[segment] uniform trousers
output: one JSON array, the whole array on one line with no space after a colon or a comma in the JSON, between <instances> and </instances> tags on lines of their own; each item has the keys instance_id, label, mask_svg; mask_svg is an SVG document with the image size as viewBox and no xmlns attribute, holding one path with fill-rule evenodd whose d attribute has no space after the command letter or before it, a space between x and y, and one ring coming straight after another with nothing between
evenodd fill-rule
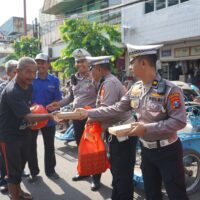
<instances>
[{"instance_id":1,"label":"uniform trousers","mask_svg":"<svg viewBox=\"0 0 200 200\"><path fill-rule=\"evenodd\" d=\"M144 180L145 192L147 200L162 200L161 186L163 180L169 199L172 200L188 200L186 192L185 181L184 177L183 156L183 152L181 143L179 139L174 143L164 147L159 147L155 149L150 149L146 148L141 145L141 152L142 160L141 167L143 175Z\"/></svg>"},{"instance_id":2,"label":"uniform trousers","mask_svg":"<svg viewBox=\"0 0 200 200\"><path fill-rule=\"evenodd\" d=\"M135 161L136 151L137 137L131 137L127 140L122 142L118 142L117 138L114 136L112 136L112 140L109 144L110 157L111 167L111 171L113 179L112 186L113 184L112 197L111 195L112 200L132 200L133 198L134 187L133 182L133 177Z\"/></svg>"},{"instance_id":3,"label":"uniform trousers","mask_svg":"<svg viewBox=\"0 0 200 200\"><path fill-rule=\"evenodd\" d=\"M56 161L55 156L54 140L55 134L55 126L51 126L49 127L45 127L41 129L40 128L43 137L45 152L44 150L45 156L44 155L45 166L45 172L47 176L48 176L55 172ZM29 150L28 165L32 176L37 176L35 175L39 174L39 170L37 154L37 144L38 130L33 130L29 135Z\"/></svg>"},{"instance_id":4,"label":"uniform trousers","mask_svg":"<svg viewBox=\"0 0 200 200\"><path fill-rule=\"evenodd\" d=\"M76 143L77 143L78 146L79 144L81 139L84 129L87 119L83 119L85 120L73 120L74 134Z\"/></svg>"}]
</instances>

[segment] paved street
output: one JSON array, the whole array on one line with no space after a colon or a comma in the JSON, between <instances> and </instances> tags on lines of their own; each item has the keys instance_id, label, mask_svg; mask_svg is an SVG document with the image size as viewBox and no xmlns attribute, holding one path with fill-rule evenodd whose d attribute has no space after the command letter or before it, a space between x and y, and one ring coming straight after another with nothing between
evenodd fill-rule
<instances>
[{"instance_id":1,"label":"paved street","mask_svg":"<svg viewBox=\"0 0 200 200\"><path fill-rule=\"evenodd\" d=\"M75 143L71 141L68 145L64 142L56 140L56 149L57 165L56 170L61 177L60 179L55 182L47 178L44 174L43 151L43 144L41 134L38 139L38 153L40 169L41 170L40 174L40 178L37 183L33 184L28 183L24 178L23 185L24 188L29 191L33 194L34 200L103 200L110 197L111 191L111 176L109 170L103 174L102 179L102 185L101 189L97 192L92 192L90 189L90 178L83 181L78 182L74 182L71 180L73 176L76 172L77 156L77 149ZM136 190L134 200L144 200L143 191ZM199 200L200 192L190 196L190 200ZM9 200L8 196L0 194L0 200ZM168 198L163 198L166 200Z\"/></svg>"}]
</instances>

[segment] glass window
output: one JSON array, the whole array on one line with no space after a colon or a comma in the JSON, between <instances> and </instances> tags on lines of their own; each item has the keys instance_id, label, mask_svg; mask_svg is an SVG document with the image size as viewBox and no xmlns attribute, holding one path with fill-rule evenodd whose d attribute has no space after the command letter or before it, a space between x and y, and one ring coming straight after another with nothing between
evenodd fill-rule
<instances>
[{"instance_id":1,"label":"glass window","mask_svg":"<svg viewBox=\"0 0 200 200\"><path fill-rule=\"evenodd\" d=\"M158 10L166 7L166 1L164 0L156 0L156 10Z\"/></svg>"},{"instance_id":2,"label":"glass window","mask_svg":"<svg viewBox=\"0 0 200 200\"><path fill-rule=\"evenodd\" d=\"M88 11L94 10L95 6L95 0L91 0L87 3L88 5Z\"/></svg>"},{"instance_id":3,"label":"glass window","mask_svg":"<svg viewBox=\"0 0 200 200\"><path fill-rule=\"evenodd\" d=\"M145 13L153 12L154 10L154 0L149 0L151 1L145 2Z\"/></svg>"},{"instance_id":4,"label":"glass window","mask_svg":"<svg viewBox=\"0 0 200 200\"><path fill-rule=\"evenodd\" d=\"M168 6L172 6L179 3L179 0L168 0Z\"/></svg>"},{"instance_id":5,"label":"glass window","mask_svg":"<svg viewBox=\"0 0 200 200\"><path fill-rule=\"evenodd\" d=\"M182 3L190 0L180 0L181 4Z\"/></svg>"}]
</instances>

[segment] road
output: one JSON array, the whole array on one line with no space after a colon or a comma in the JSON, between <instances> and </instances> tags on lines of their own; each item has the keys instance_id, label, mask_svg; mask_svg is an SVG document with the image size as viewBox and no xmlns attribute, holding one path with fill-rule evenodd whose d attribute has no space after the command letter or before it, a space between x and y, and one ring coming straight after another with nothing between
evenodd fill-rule
<instances>
[{"instance_id":1,"label":"road","mask_svg":"<svg viewBox=\"0 0 200 200\"><path fill-rule=\"evenodd\" d=\"M93 193L90 189L90 178L85 179L87 180L77 182L73 182L72 179L76 172L77 158L77 148L74 142L67 143L60 141L56 139L55 143L56 149L56 155L57 163L56 170L58 174L62 177L57 181L53 181L47 178L44 173L44 156L42 136L39 134L38 141L38 155L40 170L40 176L38 182L32 184L28 183L27 179L23 179L22 187L26 190L31 192L35 200L103 200L110 197L111 191L111 175L108 169L102 176L101 183L102 181L102 186L99 191ZM134 196L134 200L145 200L143 190L136 189ZM189 197L190 200L200 200L200 190L194 194ZM8 196L0 193L0 200L9 200ZM164 199L166 200L168 199L164 194Z\"/></svg>"}]
</instances>

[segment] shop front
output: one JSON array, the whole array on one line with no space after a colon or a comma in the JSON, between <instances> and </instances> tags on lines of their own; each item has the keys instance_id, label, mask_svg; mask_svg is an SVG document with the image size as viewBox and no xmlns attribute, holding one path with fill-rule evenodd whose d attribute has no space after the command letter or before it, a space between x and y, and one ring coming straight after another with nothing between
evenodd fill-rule
<instances>
[{"instance_id":1,"label":"shop front","mask_svg":"<svg viewBox=\"0 0 200 200\"><path fill-rule=\"evenodd\" d=\"M160 51L160 58L163 77L170 80L178 80L186 82L190 82L195 80L192 79L194 79L200 83L200 42L199 40L197 41L189 42L185 42L177 44L169 45L164 45L164 46Z\"/></svg>"}]
</instances>

